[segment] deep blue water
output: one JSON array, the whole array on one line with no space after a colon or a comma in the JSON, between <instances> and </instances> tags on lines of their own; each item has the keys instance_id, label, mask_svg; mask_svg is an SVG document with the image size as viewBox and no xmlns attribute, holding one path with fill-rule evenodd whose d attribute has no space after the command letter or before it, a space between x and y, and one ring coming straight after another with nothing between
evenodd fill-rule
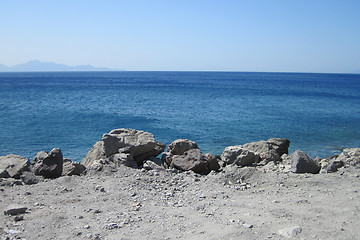
<instances>
[{"instance_id":1,"label":"deep blue water","mask_svg":"<svg viewBox=\"0 0 360 240\"><path fill-rule=\"evenodd\" d=\"M221 154L226 146L242 144L249 142L263 140L273 137L283 137L291 140L290 152L300 149L314 156L328 157L345 147L360 147L360 75L342 74L255 73L221 72L64 72L60 73L0 73L0 155L14 153L33 159L37 152L43 150L49 151L54 147L60 147L65 157L80 161L97 141L101 139L102 134L116 128L133 128L152 132L158 140L167 144L178 138L186 138L197 142L203 152Z\"/></svg>"}]
</instances>

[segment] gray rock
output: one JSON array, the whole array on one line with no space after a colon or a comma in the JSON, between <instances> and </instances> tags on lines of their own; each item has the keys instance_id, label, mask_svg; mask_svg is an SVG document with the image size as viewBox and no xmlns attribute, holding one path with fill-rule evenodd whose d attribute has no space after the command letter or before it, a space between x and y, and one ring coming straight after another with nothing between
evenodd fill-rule
<instances>
[{"instance_id":1,"label":"gray rock","mask_svg":"<svg viewBox=\"0 0 360 240\"><path fill-rule=\"evenodd\" d=\"M190 140L186 139L178 139L174 141L168 146L167 152L168 152L174 155L182 155L187 151L193 149L199 149L198 145L194 142Z\"/></svg>"},{"instance_id":2,"label":"gray rock","mask_svg":"<svg viewBox=\"0 0 360 240\"><path fill-rule=\"evenodd\" d=\"M172 154L168 152L164 152L162 155L161 160L169 167L171 166L172 158L173 158L173 154Z\"/></svg>"},{"instance_id":3,"label":"gray rock","mask_svg":"<svg viewBox=\"0 0 360 240\"><path fill-rule=\"evenodd\" d=\"M279 235L283 236L287 238L293 238L297 235L302 232L302 228L299 226L291 226L293 227L289 227L278 230Z\"/></svg>"},{"instance_id":4,"label":"gray rock","mask_svg":"<svg viewBox=\"0 0 360 240\"><path fill-rule=\"evenodd\" d=\"M226 164L235 164L239 166L248 166L253 164L254 163L258 162L259 159L259 155L249 150L243 148L243 146L238 145L236 146L232 146L226 147L224 151L221 156L221 160Z\"/></svg>"},{"instance_id":5,"label":"gray rock","mask_svg":"<svg viewBox=\"0 0 360 240\"><path fill-rule=\"evenodd\" d=\"M269 162L270 161L282 161L281 156L284 154L288 154L288 149L290 144L290 140L283 138L271 138L266 141L261 141L244 144L242 147L253 152L258 155L259 155L261 161Z\"/></svg>"},{"instance_id":6,"label":"gray rock","mask_svg":"<svg viewBox=\"0 0 360 240\"><path fill-rule=\"evenodd\" d=\"M95 144L92 148L87 154L85 158L83 159L81 163L86 167L91 167L92 164L94 164L94 162L99 160L102 159L106 159L104 146L102 141L99 141L95 143Z\"/></svg>"},{"instance_id":7,"label":"gray rock","mask_svg":"<svg viewBox=\"0 0 360 240\"><path fill-rule=\"evenodd\" d=\"M86 169L86 168L83 164L75 162L74 162L70 159L64 159L63 168L62 176L67 176L78 175L78 176L84 173Z\"/></svg>"},{"instance_id":8,"label":"gray rock","mask_svg":"<svg viewBox=\"0 0 360 240\"><path fill-rule=\"evenodd\" d=\"M82 164L88 168L99 167L104 162L114 163L117 166L124 165L136 168L143 163L143 161L151 157L155 157L165 150L166 145L157 141L152 133L131 129L115 129L106 134L103 135L101 142L97 142L92 149L88 152L87 156L83 159ZM116 154L130 154L128 155L118 155Z\"/></svg>"},{"instance_id":9,"label":"gray rock","mask_svg":"<svg viewBox=\"0 0 360 240\"><path fill-rule=\"evenodd\" d=\"M61 176L63 168L63 156L61 150L57 148L54 148L50 153L43 151L39 152L32 162L31 171L37 175L43 176L46 178L56 178Z\"/></svg>"},{"instance_id":10,"label":"gray rock","mask_svg":"<svg viewBox=\"0 0 360 240\"><path fill-rule=\"evenodd\" d=\"M320 166L308 155L304 152L299 150L297 150L289 156L289 157L291 161L291 171L294 173L311 173L315 174L320 172Z\"/></svg>"},{"instance_id":11,"label":"gray rock","mask_svg":"<svg viewBox=\"0 0 360 240\"><path fill-rule=\"evenodd\" d=\"M205 158L208 163L208 168L211 172L211 170L215 170L216 171L220 169L220 167L217 157L209 153L207 153L206 155L205 153Z\"/></svg>"},{"instance_id":12,"label":"gray rock","mask_svg":"<svg viewBox=\"0 0 360 240\"><path fill-rule=\"evenodd\" d=\"M138 166L138 165L135 161L132 154L130 153L119 153L111 155L108 159L118 167L123 165L126 166L134 168L137 168Z\"/></svg>"},{"instance_id":13,"label":"gray rock","mask_svg":"<svg viewBox=\"0 0 360 240\"><path fill-rule=\"evenodd\" d=\"M203 174L207 174L209 171L208 166L208 162L207 162L204 154L198 149L192 149L188 151L187 151L182 155L175 155L172 160L171 165L171 167L175 168L182 171L187 171L191 170L195 172L196 173Z\"/></svg>"},{"instance_id":14,"label":"gray rock","mask_svg":"<svg viewBox=\"0 0 360 240\"><path fill-rule=\"evenodd\" d=\"M23 173L20 177L20 178L23 182L24 183L28 185L36 184L45 180L44 179L42 176L38 176L31 172L23 172Z\"/></svg>"},{"instance_id":15,"label":"gray rock","mask_svg":"<svg viewBox=\"0 0 360 240\"><path fill-rule=\"evenodd\" d=\"M104 143L105 155L109 156L118 152L123 153L131 153L133 156L135 161L140 164L146 159L150 157L155 157L164 151L166 147L165 144L159 142L155 139L154 135L148 132L141 131L133 129L117 129L111 131L107 134L104 134L102 139Z\"/></svg>"},{"instance_id":16,"label":"gray rock","mask_svg":"<svg viewBox=\"0 0 360 240\"><path fill-rule=\"evenodd\" d=\"M334 159L324 159L320 161L321 168L320 173L332 173L338 171L338 169L344 166L344 162L340 160Z\"/></svg>"},{"instance_id":17,"label":"gray rock","mask_svg":"<svg viewBox=\"0 0 360 240\"><path fill-rule=\"evenodd\" d=\"M25 206L14 204L9 206L4 210L4 214L7 215L15 215L23 213L25 213L27 209L27 207Z\"/></svg>"},{"instance_id":18,"label":"gray rock","mask_svg":"<svg viewBox=\"0 0 360 240\"><path fill-rule=\"evenodd\" d=\"M0 177L7 178L9 177L14 178L20 178L20 176L24 171L28 171L29 169L30 164L30 160L27 158L20 156L12 154L5 156L0 156Z\"/></svg>"},{"instance_id":19,"label":"gray rock","mask_svg":"<svg viewBox=\"0 0 360 240\"><path fill-rule=\"evenodd\" d=\"M357 165L360 163L360 148L345 148L341 154L336 158L337 161L341 161L346 165L356 166Z\"/></svg>"},{"instance_id":20,"label":"gray rock","mask_svg":"<svg viewBox=\"0 0 360 240\"><path fill-rule=\"evenodd\" d=\"M165 166L162 160L158 158L151 158L149 159L144 161L143 166L146 170L165 170Z\"/></svg>"}]
</instances>

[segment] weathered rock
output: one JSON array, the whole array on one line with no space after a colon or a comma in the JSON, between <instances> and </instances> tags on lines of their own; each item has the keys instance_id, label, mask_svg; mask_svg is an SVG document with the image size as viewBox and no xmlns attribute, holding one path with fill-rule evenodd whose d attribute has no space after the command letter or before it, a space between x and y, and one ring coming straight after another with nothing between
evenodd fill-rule
<instances>
[{"instance_id":1,"label":"weathered rock","mask_svg":"<svg viewBox=\"0 0 360 240\"><path fill-rule=\"evenodd\" d=\"M75 162L74 162L70 159L64 159L63 166L63 170L62 175L64 176L81 175L86 169L86 168L83 164Z\"/></svg>"},{"instance_id":2,"label":"weathered rock","mask_svg":"<svg viewBox=\"0 0 360 240\"><path fill-rule=\"evenodd\" d=\"M61 176L63 168L63 156L61 150L57 148L54 148L50 153L43 151L39 152L32 162L31 171L36 175L40 175L45 177L46 178L56 178Z\"/></svg>"},{"instance_id":3,"label":"weathered rock","mask_svg":"<svg viewBox=\"0 0 360 240\"><path fill-rule=\"evenodd\" d=\"M187 151L182 155L175 155L172 160L171 164L171 168L172 167L182 171L187 171L191 170L195 172L196 173L202 174L206 174L209 172L208 163L206 160L205 155L198 149L192 149Z\"/></svg>"},{"instance_id":4,"label":"weathered rock","mask_svg":"<svg viewBox=\"0 0 360 240\"><path fill-rule=\"evenodd\" d=\"M355 166L360 164L360 148L345 148L341 154L336 158L337 161L341 161L344 162L345 165L348 165Z\"/></svg>"},{"instance_id":5,"label":"weathered rock","mask_svg":"<svg viewBox=\"0 0 360 240\"><path fill-rule=\"evenodd\" d=\"M272 161L282 161L281 156L284 154L288 154L288 150L290 143L291 142L287 139L283 138L271 138L266 141L261 141L244 144L242 147L253 152L258 155L259 155L260 159L258 160L267 162Z\"/></svg>"},{"instance_id":6,"label":"weathered rock","mask_svg":"<svg viewBox=\"0 0 360 240\"><path fill-rule=\"evenodd\" d=\"M198 145L194 142L190 140L186 139L178 139L174 141L168 146L167 152L168 152L174 155L182 155L187 151L193 149L199 149Z\"/></svg>"},{"instance_id":7,"label":"weathered rock","mask_svg":"<svg viewBox=\"0 0 360 240\"><path fill-rule=\"evenodd\" d=\"M294 237L302 232L302 228L299 226L291 226L293 227L289 227L281 229L278 231L279 235L289 238L294 238Z\"/></svg>"},{"instance_id":8,"label":"weathered rock","mask_svg":"<svg viewBox=\"0 0 360 240\"><path fill-rule=\"evenodd\" d=\"M23 172L23 173L20 177L20 178L24 184L30 185L39 183L40 182L44 181L44 180L43 176L38 176L36 175L32 172Z\"/></svg>"},{"instance_id":9,"label":"weathered rock","mask_svg":"<svg viewBox=\"0 0 360 240\"><path fill-rule=\"evenodd\" d=\"M157 158L151 158L149 159L144 161L143 166L146 170L159 170L157 171L165 170L165 168L164 164L161 159Z\"/></svg>"},{"instance_id":10,"label":"weathered rock","mask_svg":"<svg viewBox=\"0 0 360 240\"><path fill-rule=\"evenodd\" d=\"M259 155L249 150L243 148L243 146L238 145L236 146L232 146L226 147L224 151L221 156L221 160L226 164L235 164L239 166L249 166L253 164L254 163L258 162L259 158Z\"/></svg>"},{"instance_id":11,"label":"weathered rock","mask_svg":"<svg viewBox=\"0 0 360 240\"><path fill-rule=\"evenodd\" d=\"M99 159L104 159L106 158L105 153L104 146L102 141L99 141L95 143L95 144L92 148L87 154L85 158L82 160L81 164L88 168L96 161L101 160Z\"/></svg>"},{"instance_id":12,"label":"weathered rock","mask_svg":"<svg viewBox=\"0 0 360 240\"><path fill-rule=\"evenodd\" d=\"M220 169L220 167L217 157L209 153L207 153L206 155L205 153L205 158L208 163L208 168L211 172L211 170L215 170L216 171Z\"/></svg>"},{"instance_id":13,"label":"weathered rock","mask_svg":"<svg viewBox=\"0 0 360 240\"><path fill-rule=\"evenodd\" d=\"M30 160L27 158L20 156L12 154L5 156L0 156L0 177L7 178L7 177L16 178L20 178L20 176L24 171L28 171L29 169L30 164Z\"/></svg>"},{"instance_id":14,"label":"weathered rock","mask_svg":"<svg viewBox=\"0 0 360 240\"><path fill-rule=\"evenodd\" d=\"M340 160L334 159L322 159L320 162L320 164L321 168L320 173L331 173L335 172L340 168L344 166L344 162Z\"/></svg>"},{"instance_id":15,"label":"weathered rock","mask_svg":"<svg viewBox=\"0 0 360 240\"><path fill-rule=\"evenodd\" d=\"M4 214L7 215L15 215L23 213L25 213L27 209L27 207L25 206L14 204L9 206L4 210Z\"/></svg>"},{"instance_id":16,"label":"weathered rock","mask_svg":"<svg viewBox=\"0 0 360 240\"><path fill-rule=\"evenodd\" d=\"M172 154L168 152L164 152L162 155L161 160L169 167L171 166L172 158L173 158L173 154Z\"/></svg>"},{"instance_id":17,"label":"weathered rock","mask_svg":"<svg viewBox=\"0 0 360 240\"><path fill-rule=\"evenodd\" d=\"M304 152L299 150L297 150L289 156L289 157L291 161L291 171L294 173L312 173L314 174L319 173L320 169L320 166L308 155Z\"/></svg>"},{"instance_id":18,"label":"weathered rock","mask_svg":"<svg viewBox=\"0 0 360 240\"><path fill-rule=\"evenodd\" d=\"M110 162L114 163L116 167L122 166L122 165L134 168L137 168L138 166L138 165L135 161L132 154L130 153L119 153L111 155L109 158L108 158Z\"/></svg>"},{"instance_id":19,"label":"weathered rock","mask_svg":"<svg viewBox=\"0 0 360 240\"><path fill-rule=\"evenodd\" d=\"M115 129L106 134L103 135L101 142L97 142L92 149L88 152L87 156L83 159L82 164L88 168L96 165L97 166L103 162L115 163L115 165L124 165L133 167L137 167L142 164L143 161L151 157L155 157L165 150L166 145L157 141L152 133L131 129ZM131 154L126 156L124 155L111 157L115 154ZM132 163L133 161L137 164L136 165ZM105 161L100 161L102 159Z\"/></svg>"}]
</instances>

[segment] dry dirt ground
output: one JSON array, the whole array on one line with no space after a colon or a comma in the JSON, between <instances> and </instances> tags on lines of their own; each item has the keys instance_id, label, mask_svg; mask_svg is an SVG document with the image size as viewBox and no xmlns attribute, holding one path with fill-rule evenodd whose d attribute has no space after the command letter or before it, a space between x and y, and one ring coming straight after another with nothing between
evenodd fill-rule
<instances>
[{"instance_id":1,"label":"dry dirt ground","mask_svg":"<svg viewBox=\"0 0 360 240\"><path fill-rule=\"evenodd\" d=\"M69 176L43 182L33 185L22 185L9 186L13 180L2 180L0 188L0 239L207 239L360 239L360 195L359 191L360 169L352 167L342 168L337 173L319 174L297 174L281 171L270 171L265 173L265 168L240 168L232 165L217 173L213 172L206 176L198 175L190 172L178 173L169 170L159 171L148 171L122 167L114 171L93 172L83 176ZM4 210L13 203L23 205L28 208L25 214L14 216L5 215Z\"/></svg>"}]
</instances>

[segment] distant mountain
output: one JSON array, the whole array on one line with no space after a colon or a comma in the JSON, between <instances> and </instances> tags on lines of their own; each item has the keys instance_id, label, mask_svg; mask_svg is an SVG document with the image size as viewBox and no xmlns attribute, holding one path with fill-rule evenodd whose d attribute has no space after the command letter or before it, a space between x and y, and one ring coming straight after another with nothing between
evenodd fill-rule
<instances>
[{"instance_id":1,"label":"distant mountain","mask_svg":"<svg viewBox=\"0 0 360 240\"><path fill-rule=\"evenodd\" d=\"M37 71L35 72L48 71L125 71L123 70L118 70L106 68L100 68L94 67L90 65L68 66L68 65L54 63L52 62L42 62L37 60L33 60L25 63L12 66L8 66L1 64L0 65L0 71L5 72L32 72Z\"/></svg>"}]
</instances>

